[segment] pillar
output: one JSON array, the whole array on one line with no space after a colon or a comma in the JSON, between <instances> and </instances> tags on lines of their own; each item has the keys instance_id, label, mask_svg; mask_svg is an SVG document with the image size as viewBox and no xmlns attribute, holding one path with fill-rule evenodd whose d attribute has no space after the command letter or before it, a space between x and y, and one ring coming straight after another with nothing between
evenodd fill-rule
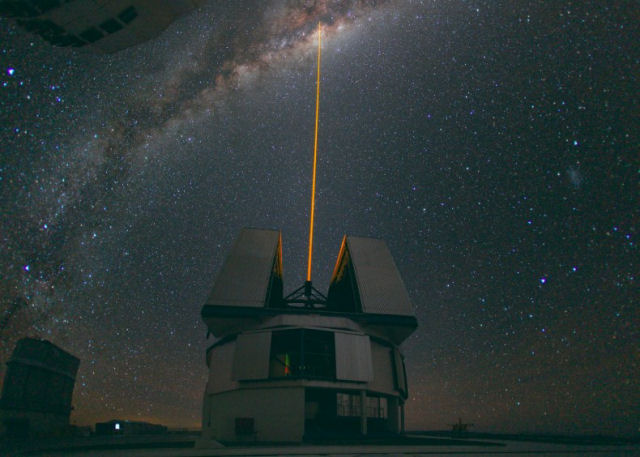
<instances>
[{"instance_id":1,"label":"pillar","mask_svg":"<svg viewBox=\"0 0 640 457\"><path fill-rule=\"evenodd\" d=\"M366 401L366 390L361 390L360 394L361 404L361 412L360 431L362 435L367 435L367 424Z\"/></svg>"},{"instance_id":2,"label":"pillar","mask_svg":"<svg viewBox=\"0 0 640 457\"><path fill-rule=\"evenodd\" d=\"M401 429L400 420L400 410L399 399L396 397L387 397L387 411L388 415L387 430L395 434L399 434Z\"/></svg>"}]
</instances>

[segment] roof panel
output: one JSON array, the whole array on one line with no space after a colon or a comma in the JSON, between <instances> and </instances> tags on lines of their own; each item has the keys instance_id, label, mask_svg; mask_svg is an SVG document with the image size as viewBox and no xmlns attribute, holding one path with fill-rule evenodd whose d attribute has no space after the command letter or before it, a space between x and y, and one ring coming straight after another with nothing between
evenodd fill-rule
<instances>
[{"instance_id":1,"label":"roof panel","mask_svg":"<svg viewBox=\"0 0 640 457\"><path fill-rule=\"evenodd\" d=\"M372 238L346 237L346 246L350 255L355 274L363 312L368 313L414 316L412 306L404 284L390 252L384 241Z\"/></svg>"},{"instance_id":2,"label":"roof panel","mask_svg":"<svg viewBox=\"0 0 640 457\"><path fill-rule=\"evenodd\" d=\"M281 275L282 269L280 232L272 230L249 229L245 228L240 233L233 247L216 279L211 293L205 305L256 307L264 307L270 291L269 287L273 280L282 278L273 278L273 276Z\"/></svg>"}]
</instances>

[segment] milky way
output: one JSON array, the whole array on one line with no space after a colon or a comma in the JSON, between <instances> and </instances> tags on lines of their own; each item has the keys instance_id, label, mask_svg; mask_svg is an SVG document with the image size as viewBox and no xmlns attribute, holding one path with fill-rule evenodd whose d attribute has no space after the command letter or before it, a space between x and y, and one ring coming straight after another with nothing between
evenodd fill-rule
<instances>
[{"instance_id":1,"label":"milky way","mask_svg":"<svg viewBox=\"0 0 640 457\"><path fill-rule=\"evenodd\" d=\"M405 344L410 392L406 420L410 428L442 428L461 417L479 430L638 434L638 375L638 147L637 26L631 6L621 4L516 1L506 7L487 1L283 1L213 2L181 19L152 41L107 57L84 50L53 48L4 20L0 24L0 123L2 127L0 280L2 297L0 362L6 362L17 339L29 335L49 339L81 358L71 419L80 424L115 418L156 421L174 426L198 426L206 375L206 329L198 314L234 238L243 226L274 228L283 231L285 291L298 287L304 279L313 127L316 26L323 26L323 59L314 284L325 289L343 234L373 236L387 241L414 303L420 327Z\"/></svg>"},{"instance_id":2,"label":"milky way","mask_svg":"<svg viewBox=\"0 0 640 457\"><path fill-rule=\"evenodd\" d=\"M232 15L232 19L224 22L222 33L215 29L189 39L204 43L186 59L162 69L152 77L160 79L142 93L127 93L115 116L106 113L89 142L86 134L72 140L70 158L65 154L63 167L58 156L40 166L49 171L45 176L36 178L27 194L28 204L32 209L33 198L38 199L38 211L30 210L24 226L5 229L17 234L9 251L16 255L5 277L16 278L7 287L9 295L14 295L5 325L19 309L32 302L45 316L50 314L56 300L54 289L67 281L69 273L65 264L74 258L73 246L84 246L86 237L96 238L88 227L93 223L98 224L108 199L117 197L119 184L126 184L132 170L136 171L148 159L149 149L175 135L187 125L199 122L213 115L215 103L221 103L234 92L255 81L263 73L302 58L301 54L308 54L315 36L314 23L324 23L323 32L329 36L366 13L375 2L353 1L330 5L326 2L278 2L265 15L246 5L230 12L213 12L215 21L219 13ZM24 239L36 238L38 242L24 253ZM38 309L32 318L35 322L43 317ZM6 225L16 225L16 219L10 219ZM36 231L34 235L26 235L23 231ZM79 227L74 223L80 219L84 220ZM20 277L16 277L15 271L21 269Z\"/></svg>"}]
</instances>

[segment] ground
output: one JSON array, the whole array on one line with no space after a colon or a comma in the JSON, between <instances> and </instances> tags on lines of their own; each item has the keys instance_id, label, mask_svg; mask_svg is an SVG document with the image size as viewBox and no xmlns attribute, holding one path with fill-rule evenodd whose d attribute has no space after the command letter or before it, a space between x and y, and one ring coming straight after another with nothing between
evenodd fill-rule
<instances>
[{"instance_id":1,"label":"ground","mask_svg":"<svg viewBox=\"0 0 640 457\"><path fill-rule=\"evenodd\" d=\"M271 456L275 455L300 456L338 456L375 455L380 457L404 455L420 456L459 455L481 455L485 457L508 455L517 456L540 454L547 456L640 456L640 443L601 439L601 444L593 444L594 440L555 440L556 442L541 441L539 437L531 440L522 440L459 438L440 436L413 435L401 440L366 440L337 443L328 443L296 445L253 443L230 445L216 448L202 449L194 447L198 434L169 434L164 436L112 437L94 437L51 443L42 442L28 447L15 445L5 455L12 457L28 456L37 457L92 457L98 455L102 457L143 457L147 456L170 457L237 456Z\"/></svg>"}]
</instances>

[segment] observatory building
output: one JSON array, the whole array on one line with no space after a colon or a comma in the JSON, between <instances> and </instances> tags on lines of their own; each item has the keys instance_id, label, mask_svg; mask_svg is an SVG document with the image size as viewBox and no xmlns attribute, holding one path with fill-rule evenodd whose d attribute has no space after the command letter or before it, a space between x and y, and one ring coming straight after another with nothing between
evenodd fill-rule
<instances>
[{"instance_id":1,"label":"observatory building","mask_svg":"<svg viewBox=\"0 0 640 457\"><path fill-rule=\"evenodd\" d=\"M206 0L18 0L0 0L0 16L14 18L21 27L40 36L48 42L56 46L66 46L81 47L89 45L100 52L111 53L142 43L158 35L180 16L204 4Z\"/></svg>"},{"instance_id":2,"label":"observatory building","mask_svg":"<svg viewBox=\"0 0 640 457\"><path fill-rule=\"evenodd\" d=\"M402 432L404 425L404 403L407 397L407 384L403 356L398 346L416 329L417 324L407 292L387 246L382 240L344 236L326 297L313 289L310 282L287 297L283 296L281 235L278 231L242 229L216 280L211 293L202 310L203 319L216 340L207 350L208 380L204 397L203 418L203 440L240 441L301 441L305 438L351 436Z\"/></svg>"},{"instance_id":3,"label":"observatory building","mask_svg":"<svg viewBox=\"0 0 640 457\"><path fill-rule=\"evenodd\" d=\"M0 435L5 434L10 437L53 436L64 433L68 427L71 408L72 395L79 363L79 359L48 341L29 338L25 338L18 341L10 359L7 363L8 367L5 377L0 402Z\"/></svg>"}]
</instances>

